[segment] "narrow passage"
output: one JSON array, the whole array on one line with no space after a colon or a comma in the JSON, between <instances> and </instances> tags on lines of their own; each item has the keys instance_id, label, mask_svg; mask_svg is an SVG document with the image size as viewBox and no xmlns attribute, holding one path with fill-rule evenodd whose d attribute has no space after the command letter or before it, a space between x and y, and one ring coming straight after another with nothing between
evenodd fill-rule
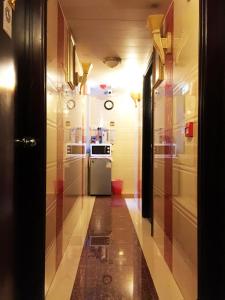
<instances>
[{"instance_id":1,"label":"narrow passage","mask_svg":"<svg viewBox=\"0 0 225 300\"><path fill-rule=\"evenodd\" d=\"M71 300L154 300L159 299L157 294L148 268L137 236L124 199L120 196L115 196L111 197L97 197L95 203L79 265L78 270L71 297Z\"/></svg>"}]
</instances>

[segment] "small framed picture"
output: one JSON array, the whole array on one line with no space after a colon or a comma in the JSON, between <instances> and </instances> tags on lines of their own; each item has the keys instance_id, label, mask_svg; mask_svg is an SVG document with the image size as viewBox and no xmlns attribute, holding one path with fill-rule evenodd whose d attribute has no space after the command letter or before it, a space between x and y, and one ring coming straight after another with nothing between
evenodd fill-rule
<instances>
[{"instance_id":1,"label":"small framed picture","mask_svg":"<svg viewBox=\"0 0 225 300\"><path fill-rule=\"evenodd\" d=\"M67 45L67 66L66 79L71 89L74 89L76 85L75 65L75 55L76 47L74 39L72 34L70 30L68 30Z\"/></svg>"},{"instance_id":2,"label":"small framed picture","mask_svg":"<svg viewBox=\"0 0 225 300\"><path fill-rule=\"evenodd\" d=\"M158 54L156 50L154 50L153 57L153 87L154 89L157 88L164 79L164 67Z\"/></svg>"}]
</instances>

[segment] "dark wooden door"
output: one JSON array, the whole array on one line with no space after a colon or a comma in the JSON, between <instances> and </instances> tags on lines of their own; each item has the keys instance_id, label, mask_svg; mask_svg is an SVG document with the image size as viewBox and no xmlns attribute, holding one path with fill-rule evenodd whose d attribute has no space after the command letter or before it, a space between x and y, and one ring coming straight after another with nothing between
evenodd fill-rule
<instances>
[{"instance_id":1,"label":"dark wooden door","mask_svg":"<svg viewBox=\"0 0 225 300\"><path fill-rule=\"evenodd\" d=\"M46 13L46 0L17 0L15 10L12 17L12 37L8 36L2 28L4 1L0 1L0 133L0 267L0 299L12 300L16 299L27 300L25 299L39 300L44 299L45 234L45 143L46 139L45 128L46 121L45 112L45 69Z\"/></svg>"},{"instance_id":2,"label":"dark wooden door","mask_svg":"<svg viewBox=\"0 0 225 300\"><path fill-rule=\"evenodd\" d=\"M225 1L200 0L200 52L199 75L199 137L198 143L199 147L198 158L198 242L198 268L199 272L198 281L198 300L207 300L216 299L221 300L225 299L225 79L225 28L224 24L225 8Z\"/></svg>"},{"instance_id":3,"label":"dark wooden door","mask_svg":"<svg viewBox=\"0 0 225 300\"><path fill-rule=\"evenodd\" d=\"M152 88L151 84L152 68L152 60L151 58L145 77L144 75L143 90L143 135L142 139L143 143L142 148L142 204L142 216L149 219L151 223L152 234L153 232L153 107Z\"/></svg>"}]
</instances>

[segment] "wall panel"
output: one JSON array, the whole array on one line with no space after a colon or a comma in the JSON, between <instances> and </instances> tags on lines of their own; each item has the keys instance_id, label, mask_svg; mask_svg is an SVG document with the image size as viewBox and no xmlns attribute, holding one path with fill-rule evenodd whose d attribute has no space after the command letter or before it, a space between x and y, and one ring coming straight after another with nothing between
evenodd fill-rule
<instances>
[{"instance_id":1,"label":"wall panel","mask_svg":"<svg viewBox=\"0 0 225 300\"><path fill-rule=\"evenodd\" d=\"M174 0L169 8L164 20L163 30L164 36L168 32L172 33L173 46L172 54L166 54L166 61L164 69L164 79L160 86L155 90L154 99L154 134L155 144L176 144L176 155L164 155L160 158L154 155L154 237L174 277L178 284L185 299L192 300L197 298L197 156L198 124L198 44L199 4L199 0L186 1ZM194 128L193 137L185 137L185 127L188 122L193 122Z\"/></svg>"},{"instance_id":2,"label":"wall panel","mask_svg":"<svg viewBox=\"0 0 225 300\"><path fill-rule=\"evenodd\" d=\"M75 225L83 208L83 196L87 189L85 189L87 177L87 171L83 169L87 167L87 157L71 159L66 156L66 143L71 142L71 129L75 127L81 127L83 132L85 131L85 121L86 103L82 96L77 95L77 90L72 91L67 84L65 77L66 72L67 36L68 25L57 0L48 0L48 16L47 37L48 41L47 50L47 159L46 170L47 174L46 215L46 279L45 290L47 294L56 272L72 234ZM72 111L68 110L65 105L68 98L76 100L76 109ZM79 59L76 54L76 63L81 73ZM83 133L82 140L85 138Z\"/></svg>"}]
</instances>

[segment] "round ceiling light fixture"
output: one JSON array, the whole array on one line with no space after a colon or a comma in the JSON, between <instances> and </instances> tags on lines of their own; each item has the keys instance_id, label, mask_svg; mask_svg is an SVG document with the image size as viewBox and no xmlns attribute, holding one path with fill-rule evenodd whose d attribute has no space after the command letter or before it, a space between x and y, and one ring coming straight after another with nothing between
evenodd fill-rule
<instances>
[{"instance_id":1,"label":"round ceiling light fixture","mask_svg":"<svg viewBox=\"0 0 225 300\"><path fill-rule=\"evenodd\" d=\"M158 9L160 6L161 5L157 2L153 2L152 4L151 2L150 8L154 9Z\"/></svg>"},{"instance_id":2,"label":"round ceiling light fixture","mask_svg":"<svg viewBox=\"0 0 225 300\"><path fill-rule=\"evenodd\" d=\"M108 67L113 68L119 65L121 62L122 61L120 57L106 57L105 59L104 57L103 63L104 61L104 65L105 63Z\"/></svg>"}]
</instances>

